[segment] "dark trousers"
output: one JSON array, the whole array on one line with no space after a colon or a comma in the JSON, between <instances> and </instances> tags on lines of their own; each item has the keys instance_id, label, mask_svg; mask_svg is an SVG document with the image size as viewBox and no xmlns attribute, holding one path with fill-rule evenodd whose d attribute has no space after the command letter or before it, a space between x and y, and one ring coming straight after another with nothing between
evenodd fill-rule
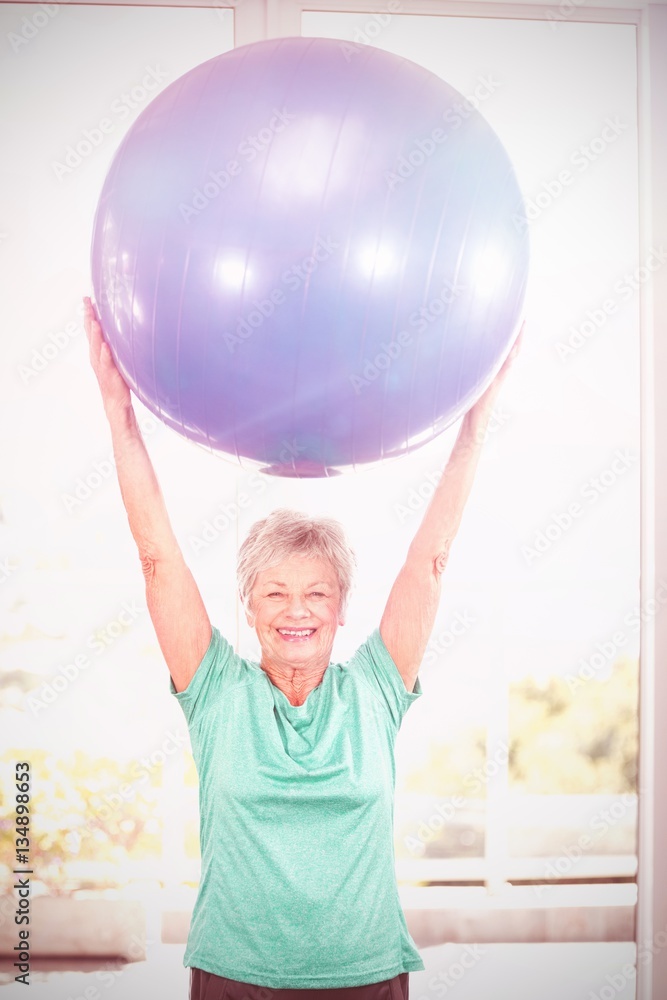
<instances>
[{"instance_id":1,"label":"dark trousers","mask_svg":"<svg viewBox=\"0 0 667 1000\"><path fill-rule=\"evenodd\" d=\"M405 972L391 979L367 985L327 989L311 988L280 988L276 989L232 980L192 967L190 975L190 987L189 1000L409 1000L409 973Z\"/></svg>"}]
</instances>

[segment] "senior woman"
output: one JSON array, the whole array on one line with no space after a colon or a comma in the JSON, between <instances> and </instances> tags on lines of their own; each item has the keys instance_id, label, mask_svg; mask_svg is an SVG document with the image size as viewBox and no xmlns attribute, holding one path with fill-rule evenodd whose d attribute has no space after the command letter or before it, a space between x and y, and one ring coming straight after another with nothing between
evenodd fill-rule
<instances>
[{"instance_id":1,"label":"senior woman","mask_svg":"<svg viewBox=\"0 0 667 1000\"><path fill-rule=\"evenodd\" d=\"M121 493L145 575L147 604L171 677L170 688L186 715L199 779L202 874L183 963L191 968L189 1000L325 1000L407 1000L409 972L425 968L407 928L397 890L393 851L394 741L405 711L422 694L418 672L434 623L441 592L441 579L472 483L493 402L518 349L520 337L490 387L464 417L453 451L387 599L381 621L346 663L330 662L336 631L344 622L355 561L339 522L280 508L253 525L238 554L238 586L248 623L256 631L261 651L260 663L241 658L210 621L201 596L173 533L158 483L135 418L129 390L115 366L89 298L83 300L91 359L110 426Z\"/></svg>"}]
</instances>

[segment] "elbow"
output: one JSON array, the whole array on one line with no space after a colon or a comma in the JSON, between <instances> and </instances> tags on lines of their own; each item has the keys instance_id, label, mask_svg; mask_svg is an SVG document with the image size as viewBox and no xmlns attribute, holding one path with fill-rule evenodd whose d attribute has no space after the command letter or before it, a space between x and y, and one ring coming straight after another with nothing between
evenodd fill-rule
<instances>
[{"instance_id":1,"label":"elbow","mask_svg":"<svg viewBox=\"0 0 667 1000\"><path fill-rule=\"evenodd\" d=\"M171 538L163 539L148 538L143 535L135 538L143 574L147 585L153 582L157 576L163 571L163 567L168 571L172 570L182 562L183 558L181 551L175 540Z\"/></svg>"},{"instance_id":2,"label":"elbow","mask_svg":"<svg viewBox=\"0 0 667 1000\"><path fill-rule=\"evenodd\" d=\"M438 582L448 563L450 554L451 540L447 539L437 547L419 548L413 546L409 555L409 563L422 575L426 575Z\"/></svg>"},{"instance_id":3,"label":"elbow","mask_svg":"<svg viewBox=\"0 0 667 1000\"><path fill-rule=\"evenodd\" d=\"M143 575L147 586L151 584L155 579L156 563L155 557L149 553L140 551L139 555Z\"/></svg>"},{"instance_id":4,"label":"elbow","mask_svg":"<svg viewBox=\"0 0 667 1000\"><path fill-rule=\"evenodd\" d=\"M140 548L139 554L142 571L147 591L154 590L162 586L165 580L181 572L184 565L183 554L177 546L170 550L159 550Z\"/></svg>"},{"instance_id":5,"label":"elbow","mask_svg":"<svg viewBox=\"0 0 667 1000\"><path fill-rule=\"evenodd\" d=\"M433 573L436 579L439 580L447 565L449 557L449 545L447 548L438 553L433 560Z\"/></svg>"},{"instance_id":6,"label":"elbow","mask_svg":"<svg viewBox=\"0 0 667 1000\"><path fill-rule=\"evenodd\" d=\"M138 545L139 558L146 584L153 582L156 576L160 571L161 565L169 561L167 551L163 551L162 547L151 544L143 544Z\"/></svg>"},{"instance_id":7,"label":"elbow","mask_svg":"<svg viewBox=\"0 0 667 1000\"><path fill-rule=\"evenodd\" d=\"M454 539L447 538L441 545L436 552L433 562L434 572L438 579L444 571L449 560L452 541Z\"/></svg>"}]
</instances>

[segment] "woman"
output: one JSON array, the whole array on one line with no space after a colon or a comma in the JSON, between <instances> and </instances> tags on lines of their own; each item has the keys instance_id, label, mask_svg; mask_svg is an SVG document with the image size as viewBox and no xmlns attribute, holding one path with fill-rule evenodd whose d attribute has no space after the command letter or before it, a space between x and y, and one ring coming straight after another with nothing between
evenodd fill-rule
<instances>
[{"instance_id":1,"label":"woman","mask_svg":"<svg viewBox=\"0 0 667 1000\"><path fill-rule=\"evenodd\" d=\"M115 366L88 298L83 300L91 358L110 426L121 493L145 575L147 604L171 678L170 688L186 715L199 778L202 875L183 963L191 967L190 1000L323 1000L323 991L342 1000L408 1000L408 972L425 968L406 927L396 885L393 848L394 740L406 710L421 694L418 672L434 623L441 592L441 577L468 497L494 400L520 345L520 336L491 386L465 416L446 467L391 590L379 625L345 664L330 662L336 630L344 621L355 558L337 521L281 509L253 525L238 554L238 585L248 622L256 631L261 651L260 664L242 659L211 624L198 589L172 531L160 489L135 419L129 390Z\"/></svg>"}]
</instances>

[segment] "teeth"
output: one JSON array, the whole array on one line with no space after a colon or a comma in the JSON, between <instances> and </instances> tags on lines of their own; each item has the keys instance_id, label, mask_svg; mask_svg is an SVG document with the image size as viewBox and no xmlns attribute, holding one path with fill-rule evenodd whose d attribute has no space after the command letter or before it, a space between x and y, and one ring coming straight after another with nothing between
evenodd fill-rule
<instances>
[{"instance_id":1,"label":"teeth","mask_svg":"<svg viewBox=\"0 0 667 1000\"><path fill-rule=\"evenodd\" d=\"M278 630L283 634L297 636L305 636L313 633L315 629L302 630L298 631L294 630L280 629Z\"/></svg>"}]
</instances>

